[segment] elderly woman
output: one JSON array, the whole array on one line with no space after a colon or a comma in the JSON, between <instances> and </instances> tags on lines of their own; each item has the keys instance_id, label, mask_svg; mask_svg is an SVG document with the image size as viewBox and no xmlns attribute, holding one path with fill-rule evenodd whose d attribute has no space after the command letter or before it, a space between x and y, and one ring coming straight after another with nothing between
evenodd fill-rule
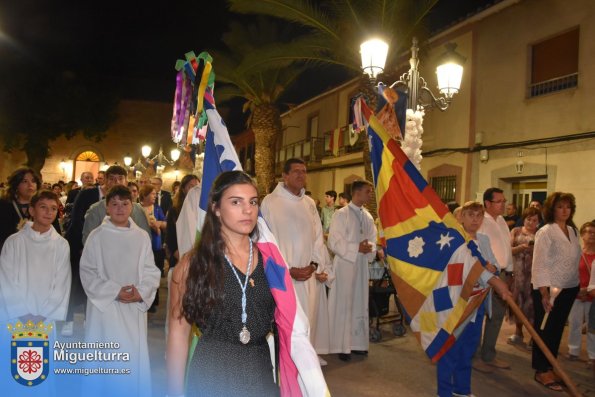
<instances>
[{"instance_id":1,"label":"elderly woman","mask_svg":"<svg viewBox=\"0 0 595 397\"><path fill-rule=\"evenodd\" d=\"M513 258L513 270L512 291L514 300L522 311L529 321L533 321L534 314L531 281L531 273L535 235L539 222L539 210L535 208L529 207L523 211L521 220L524 226L520 227L516 227L511 230L511 242ZM515 333L508 338L508 343L515 345L526 346L523 340L522 323L513 313L510 313L509 320L516 325Z\"/></svg>"},{"instance_id":2,"label":"elderly woman","mask_svg":"<svg viewBox=\"0 0 595 397\"><path fill-rule=\"evenodd\" d=\"M546 223L536 234L532 266L532 276L534 311L534 324L538 333L553 355L557 356L562 334L572 306L579 290L579 276L578 267L581 254L578 231L572 219L576 209L575 198L571 193L554 192L547 197L543 209L543 216ZM560 380L554 373L550 364L544 354L538 346L534 346L532 353L532 366L536 371L535 380L551 390L562 391ZM541 330L543 318L549 312L549 317ZM556 297L556 291L560 291Z\"/></svg>"}]
</instances>

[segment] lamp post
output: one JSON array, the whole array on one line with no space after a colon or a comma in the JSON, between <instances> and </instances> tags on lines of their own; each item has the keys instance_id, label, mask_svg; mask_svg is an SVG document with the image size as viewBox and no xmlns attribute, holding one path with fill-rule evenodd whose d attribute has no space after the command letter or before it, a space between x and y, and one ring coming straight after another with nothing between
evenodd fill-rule
<instances>
[{"instance_id":1,"label":"lamp post","mask_svg":"<svg viewBox=\"0 0 595 397\"><path fill-rule=\"evenodd\" d=\"M133 160L129 153L127 153L124 157L123 159L126 171L129 173L135 168L131 166Z\"/></svg>"},{"instance_id":2,"label":"lamp post","mask_svg":"<svg viewBox=\"0 0 595 397\"><path fill-rule=\"evenodd\" d=\"M170 154L171 160L166 157L163 153L162 147L160 147L158 154L157 154L151 158L150 157L152 149L149 145L144 145L141 150L142 155L147 162L157 161L156 172L159 177L163 172L165 168L165 164L173 166L180 157L181 153L179 149L175 148L171 150Z\"/></svg>"},{"instance_id":3,"label":"lamp post","mask_svg":"<svg viewBox=\"0 0 595 397\"><path fill-rule=\"evenodd\" d=\"M439 58L439 65L436 70L438 81L438 90L444 96L436 97L428 87L424 78L420 76L418 67L419 63L418 53L419 49L417 40L414 36L412 42L410 63L410 69L389 87L394 88L404 88L408 95L408 109L417 110L420 106L423 110L435 107L443 111L447 109L453 97L459 90L462 78L464 57L455 51L456 44L450 43L445 45L447 51ZM385 42L379 39L372 39L361 44L360 49L363 70L369 77L372 84L376 86L376 78L384 69L389 47Z\"/></svg>"},{"instance_id":4,"label":"lamp post","mask_svg":"<svg viewBox=\"0 0 595 397\"><path fill-rule=\"evenodd\" d=\"M132 158L128 152L124 158L123 158L125 166L128 167L130 167L132 163Z\"/></svg>"},{"instance_id":5,"label":"lamp post","mask_svg":"<svg viewBox=\"0 0 595 397\"><path fill-rule=\"evenodd\" d=\"M149 145L145 145L141 148L141 152L143 156L148 161L153 161L157 160L158 165L162 165L165 163L172 165L179 159L181 153L180 153L179 149L175 148L170 151L171 160L166 157L163 153L162 147L160 147L158 154L151 158L149 158L151 153L152 149Z\"/></svg>"},{"instance_id":6,"label":"lamp post","mask_svg":"<svg viewBox=\"0 0 595 397\"><path fill-rule=\"evenodd\" d=\"M65 179L66 177L66 170L67 164L65 160L63 159L62 159L59 164L59 166L62 171L62 178Z\"/></svg>"}]
</instances>

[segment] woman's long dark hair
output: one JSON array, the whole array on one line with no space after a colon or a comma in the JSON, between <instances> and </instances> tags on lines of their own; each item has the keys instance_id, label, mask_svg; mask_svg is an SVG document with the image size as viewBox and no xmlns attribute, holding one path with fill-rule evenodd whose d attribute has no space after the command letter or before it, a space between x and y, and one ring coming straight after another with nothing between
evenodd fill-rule
<instances>
[{"instance_id":1,"label":"woman's long dark hair","mask_svg":"<svg viewBox=\"0 0 595 397\"><path fill-rule=\"evenodd\" d=\"M250 176L242 171L228 171L219 175L213 183L210 193L207 211L199 242L195 246L191 254L185 294L182 300L182 314L189 323L194 323L199 327L203 327L206 321L224 298L223 287L225 274L224 269L225 264L224 259L226 244L221 232L221 223L214 211L220 207L222 197L226 190L236 184L248 184L257 187ZM253 240L257 240L258 229L256 226L250 236Z\"/></svg>"},{"instance_id":2,"label":"woman's long dark hair","mask_svg":"<svg viewBox=\"0 0 595 397\"><path fill-rule=\"evenodd\" d=\"M200 180L197 176L192 174L188 174L183 177L179 188L176 194L173 199L173 207L178 215L179 214L183 205L183 203L186 197L186 193L184 191L189 183L193 180Z\"/></svg>"}]
</instances>

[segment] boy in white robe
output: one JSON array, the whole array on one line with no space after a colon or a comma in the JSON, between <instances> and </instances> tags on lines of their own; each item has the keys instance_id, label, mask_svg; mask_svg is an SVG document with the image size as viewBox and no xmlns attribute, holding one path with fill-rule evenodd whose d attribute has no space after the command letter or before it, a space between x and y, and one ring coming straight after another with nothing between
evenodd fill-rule
<instances>
[{"instance_id":1,"label":"boy in white robe","mask_svg":"<svg viewBox=\"0 0 595 397\"><path fill-rule=\"evenodd\" d=\"M331 347L330 352L339 354L339 358L344 361L350 361L352 351L357 354L367 354L369 343L369 315L368 311L369 285L368 263L373 260L376 252L377 231L372 217L363 205L369 202L373 188L372 184L367 181L354 181L352 185L352 200L349 204L335 212L331 224L328 240L328 247L335 254L334 258L333 267L335 274L335 281L329 292L329 322Z\"/></svg>"},{"instance_id":2,"label":"boy in white robe","mask_svg":"<svg viewBox=\"0 0 595 397\"><path fill-rule=\"evenodd\" d=\"M104 353L129 353L129 360L122 356L107 362L90 362L89 366L129 369L131 374L105 377L96 375L84 377L83 392L108 396L151 396L151 383L149 357L147 341L147 311L153 300L160 281L160 270L155 266L150 239L147 233L135 224L130 217L132 206L130 190L124 186L115 186L109 192L106 197L108 215L100 226L90 233L84 248L80 264L81 281L88 298L86 313L86 341L91 342L119 343L118 348L112 349L102 349Z\"/></svg>"},{"instance_id":3,"label":"boy in white robe","mask_svg":"<svg viewBox=\"0 0 595 397\"><path fill-rule=\"evenodd\" d=\"M34 222L27 222L20 231L7 238L0 256L0 343L0 362L9 364L11 334L5 325L9 322L14 327L18 321L25 325L30 319L35 324L42 322L47 326L55 327L55 321L65 319L68 306L71 282L71 273L68 242L58 233L52 225L58 213L59 201L58 197L54 192L43 190L36 193L31 200L29 210ZM0 385L2 385L2 394L7 396L54 395L53 375L30 389L11 379L12 373L8 368L0 372ZM54 333L49 327L47 333L51 346L54 338ZM50 348L48 356L50 372L53 366L53 359Z\"/></svg>"}]
</instances>

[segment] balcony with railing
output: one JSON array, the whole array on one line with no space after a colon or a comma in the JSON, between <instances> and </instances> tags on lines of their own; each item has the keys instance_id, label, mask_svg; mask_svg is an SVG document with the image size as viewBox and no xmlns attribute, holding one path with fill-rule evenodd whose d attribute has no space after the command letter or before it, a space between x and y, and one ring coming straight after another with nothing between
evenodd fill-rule
<instances>
[{"instance_id":1,"label":"balcony with railing","mask_svg":"<svg viewBox=\"0 0 595 397\"><path fill-rule=\"evenodd\" d=\"M307 164L309 169L315 169L323 166L323 160L340 159L345 156L356 153L361 153L364 147L365 133L351 133L349 126L344 126L338 130L325 132L322 137L314 137L302 140L284 146L276 153L276 172L281 173L284 162L288 159L293 158L302 158ZM334 135L338 133L338 138ZM337 148L332 147L337 144Z\"/></svg>"},{"instance_id":2,"label":"balcony with railing","mask_svg":"<svg viewBox=\"0 0 595 397\"><path fill-rule=\"evenodd\" d=\"M578 73L573 73L567 75L548 80L533 84L529 85L529 97L534 97L544 95L563 90L576 87L578 86Z\"/></svg>"}]
</instances>

